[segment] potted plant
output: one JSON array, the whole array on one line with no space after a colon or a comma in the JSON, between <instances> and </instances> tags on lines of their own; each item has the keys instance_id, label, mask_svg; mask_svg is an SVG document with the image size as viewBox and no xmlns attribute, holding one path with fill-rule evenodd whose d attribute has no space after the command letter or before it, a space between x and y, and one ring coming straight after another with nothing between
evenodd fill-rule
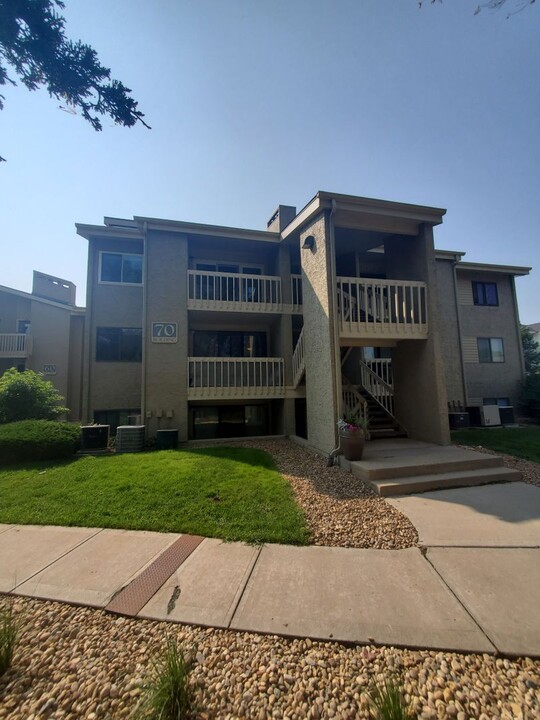
<instances>
[{"instance_id":1,"label":"potted plant","mask_svg":"<svg viewBox=\"0 0 540 720\"><path fill-rule=\"evenodd\" d=\"M346 459L350 461L361 460L364 448L365 441L369 426L369 418L354 414L345 414L337 423L339 431L340 443L340 447Z\"/></svg>"}]
</instances>

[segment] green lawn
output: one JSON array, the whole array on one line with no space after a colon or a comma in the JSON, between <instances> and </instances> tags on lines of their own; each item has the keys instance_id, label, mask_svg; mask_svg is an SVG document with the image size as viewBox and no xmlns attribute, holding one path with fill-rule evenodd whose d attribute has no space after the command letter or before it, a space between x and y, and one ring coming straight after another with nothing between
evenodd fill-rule
<instances>
[{"instance_id":1,"label":"green lawn","mask_svg":"<svg viewBox=\"0 0 540 720\"><path fill-rule=\"evenodd\" d=\"M103 456L87 456L60 462L33 462L0 469L0 523L68 525L181 532L251 542L306 543L309 538L303 515L295 503L290 486L277 471L271 456L261 451L253 449L221 447L217 448Z\"/></svg>"},{"instance_id":2,"label":"green lawn","mask_svg":"<svg viewBox=\"0 0 540 720\"><path fill-rule=\"evenodd\" d=\"M533 426L525 428L476 428L452 432L452 440L456 443L475 446L482 446L493 450L540 463L540 426Z\"/></svg>"}]
</instances>

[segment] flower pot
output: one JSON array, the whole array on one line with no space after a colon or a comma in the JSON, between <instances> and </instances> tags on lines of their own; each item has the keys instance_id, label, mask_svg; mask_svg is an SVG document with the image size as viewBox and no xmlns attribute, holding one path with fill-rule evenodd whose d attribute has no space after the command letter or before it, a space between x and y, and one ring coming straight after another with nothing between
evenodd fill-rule
<instances>
[{"instance_id":1,"label":"flower pot","mask_svg":"<svg viewBox=\"0 0 540 720\"><path fill-rule=\"evenodd\" d=\"M350 461L361 460L365 442L365 436L363 430L359 429L355 431L341 430L339 434L340 436L340 446L345 458Z\"/></svg>"}]
</instances>

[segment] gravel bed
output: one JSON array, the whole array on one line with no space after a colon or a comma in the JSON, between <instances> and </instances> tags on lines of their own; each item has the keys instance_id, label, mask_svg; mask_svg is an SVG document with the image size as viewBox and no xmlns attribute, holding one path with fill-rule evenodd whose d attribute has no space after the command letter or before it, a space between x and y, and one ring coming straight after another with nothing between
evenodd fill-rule
<instances>
[{"instance_id":1,"label":"gravel bed","mask_svg":"<svg viewBox=\"0 0 540 720\"><path fill-rule=\"evenodd\" d=\"M488 448L482 446L458 445L464 449L474 450L488 454L497 455L502 458L505 466L520 471L523 476L523 481L540 487L540 464L535 462L515 457L511 455L500 453Z\"/></svg>"},{"instance_id":2,"label":"gravel bed","mask_svg":"<svg viewBox=\"0 0 540 720\"><path fill-rule=\"evenodd\" d=\"M328 467L326 459L311 450L286 439L256 440L229 444L260 448L273 457L281 474L290 482L297 502L304 512L311 535L311 545L388 549L399 549L415 546L418 541L418 533L409 519L373 491L369 485L352 474L336 466Z\"/></svg>"},{"instance_id":3,"label":"gravel bed","mask_svg":"<svg viewBox=\"0 0 540 720\"><path fill-rule=\"evenodd\" d=\"M17 597L14 610L22 623L21 640L12 666L0 681L0 719L5 720L88 720L126 718L132 714L141 693L141 686L168 633L193 655L194 667L190 680L199 719L257 718L327 718L344 719L369 718L367 692L374 681L382 682L385 677L395 677L420 718L489 719L494 718L531 720L540 716L540 662L526 658L512 659L482 655L363 646L348 647L335 643L316 642L209 629L158 622L120 618L103 611Z\"/></svg>"}]
</instances>

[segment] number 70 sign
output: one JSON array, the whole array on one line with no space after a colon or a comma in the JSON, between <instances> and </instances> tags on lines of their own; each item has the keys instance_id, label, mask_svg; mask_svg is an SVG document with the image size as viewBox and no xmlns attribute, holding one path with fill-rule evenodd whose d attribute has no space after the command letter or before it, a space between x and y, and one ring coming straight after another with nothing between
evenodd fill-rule
<instances>
[{"instance_id":1,"label":"number 70 sign","mask_svg":"<svg viewBox=\"0 0 540 720\"><path fill-rule=\"evenodd\" d=\"M177 330L177 323L161 322L152 322L152 343L176 343L178 339Z\"/></svg>"}]
</instances>

